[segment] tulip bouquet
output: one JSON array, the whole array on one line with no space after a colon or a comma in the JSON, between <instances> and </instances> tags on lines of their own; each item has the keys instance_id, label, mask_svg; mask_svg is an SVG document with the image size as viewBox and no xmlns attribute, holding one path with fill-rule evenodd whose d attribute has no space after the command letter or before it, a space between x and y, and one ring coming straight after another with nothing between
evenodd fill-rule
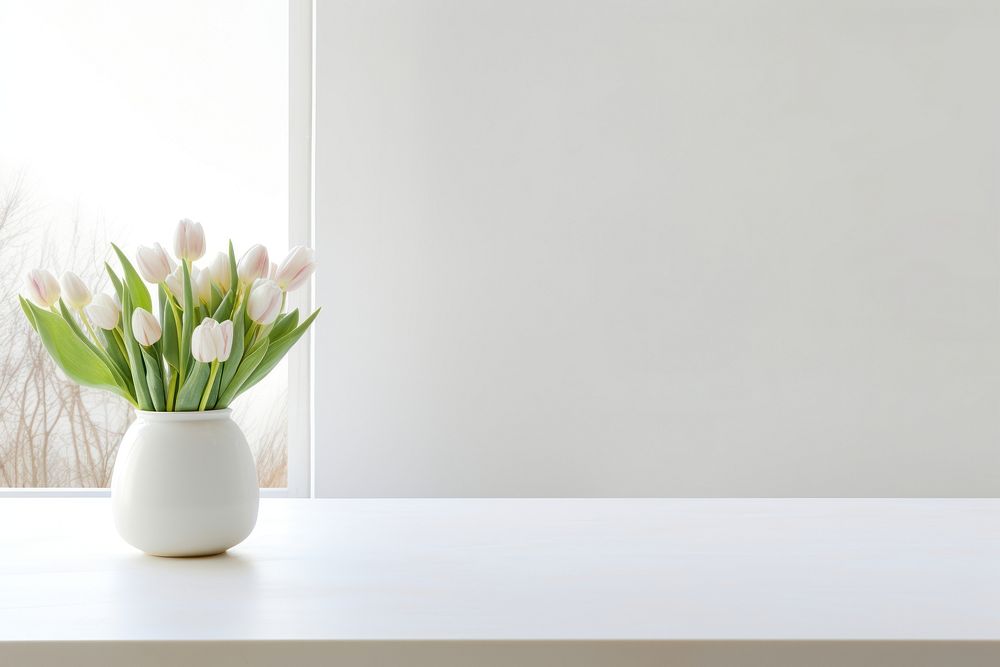
<instances>
[{"instance_id":1,"label":"tulip bouquet","mask_svg":"<svg viewBox=\"0 0 1000 667\"><path fill-rule=\"evenodd\" d=\"M121 264L121 276L107 263L105 268L115 291L94 296L80 276L66 271L60 281L43 268L29 272L21 308L51 356L69 378L81 385L105 389L121 396L142 411L186 411L222 409L268 374L317 318L318 309L300 323L298 309L285 313L287 293L304 284L316 268L311 248L296 246L279 266L270 262L266 248L255 244L237 262L232 242L205 267L194 266L205 254L205 236L201 225L185 219L178 224L174 237L175 262L159 243L138 247L136 267L115 244L111 244ZM156 287L158 316L154 315L152 298L147 283Z\"/></svg>"}]
</instances>

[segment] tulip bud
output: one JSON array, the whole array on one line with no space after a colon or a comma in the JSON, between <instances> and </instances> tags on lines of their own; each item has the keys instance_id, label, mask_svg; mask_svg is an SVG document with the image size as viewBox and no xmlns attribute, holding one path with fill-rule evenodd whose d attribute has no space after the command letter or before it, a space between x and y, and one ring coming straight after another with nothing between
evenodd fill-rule
<instances>
[{"instance_id":1,"label":"tulip bud","mask_svg":"<svg viewBox=\"0 0 1000 667\"><path fill-rule=\"evenodd\" d=\"M192 334L191 347L192 354L197 361L207 363L214 361L225 361L230 357L233 339L233 322L229 320L219 323L211 318L205 318L194 330Z\"/></svg>"},{"instance_id":2,"label":"tulip bud","mask_svg":"<svg viewBox=\"0 0 1000 667\"><path fill-rule=\"evenodd\" d=\"M295 246L278 268L274 279L281 288L286 291L292 291L305 283L315 270L314 250L304 246Z\"/></svg>"},{"instance_id":3,"label":"tulip bud","mask_svg":"<svg viewBox=\"0 0 1000 667\"><path fill-rule=\"evenodd\" d=\"M44 308L50 308L59 301L60 293L60 286L54 275L44 269L34 269L29 271L26 277L26 295L37 305Z\"/></svg>"},{"instance_id":4,"label":"tulip bud","mask_svg":"<svg viewBox=\"0 0 1000 667\"><path fill-rule=\"evenodd\" d=\"M201 259L205 252L205 236L202 224L186 219L179 222L175 231L174 240L174 251L177 258L191 262Z\"/></svg>"},{"instance_id":5,"label":"tulip bud","mask_svg":"<svg viewBox=\"0 0 1000 667\"><path fill-rule=\"evenodd\" d=\"M173 269L172 263L168 255L159 243L154 243L152 247L139 246L137 250L137 263L139 271L147 282L157 284L164 282Z\"/></svg>"},{"instance_id":6,"label":"tulip bud","mask_svg":"<svg viewBox=\"0 0 1000 667\"><path fill-rule=\"evenodd\" d=\"M80 311L92 301L92 292L78 275L72 272L68 271L62 275L61 282L61 289L62 295L66 302L73 308Z\"/></svg>"},{"instance_id":7,"label":"tulip bud","mask_svg":"<svg viewBox=\"0 0 1000 667\"><path fill-rule=\"evenodd\" d=\"M229 290L231 281L229 259L227 255L219 252L212 261L208 270L212 280L219 288L222 293L226 293Z\"/></svg>"},{"instance_id":8,"label":"tulip bud","mask_svg":"<svg viewBox=\"0 0 1000 667\"><path fill-rule=\"evenodd\" d=\"M276 282L266 279L259 279L254 283L247 301L247 312L251 320L263 325L267 325L273 322L279 313L282 303L282 291Z\"/></svg>"},{"instance_id":9,"label":"tulip bud","mask_svg":"<svg viewBox=\"0 0 1000 667\"><path fill-rule=\"evenodd\" d=\"M93 323L100 328L106 330L113 330L117 325L121 308L116 299L104 293L96 295L91 304L87 306L85 312Z\"/></svg>"},{"instance_id":10,"label":"tulip bud","mask_svg":"<svg viewBox=\"0 0 1000 667\"><path fill-rule=\"evenodd\" d=\"M211 291L212 285L210 272L207 268L203 270L196 267L192 267L191 274L192 289L194 298L205 304L211 303Z\"/></svg>"},{"instance_id":11,"label":"tulip bud","mask_svg":"<svg viewBox=\"0 0 1000 667\"><path fill-rule=\"evenodd\" d=\"M241 259L238 265L238 277L241 282L249 285L259 278L266 277L270 265L267 250L264 246L258 244L251 247L244 255Z\"/></svg>"},{"instance_id":12,"label":"tulip bud","mask_svg":"<svg viewBox=\"0 0 1000 667\"><path fill-rule=\"evenodd\" d=\"M138 343L144 347L147 347L157 342L161 336L161 329L160 325L154 316L148 311L138 306L133 312L131 322L133 336Z\"/></svg>"}]
</instances>

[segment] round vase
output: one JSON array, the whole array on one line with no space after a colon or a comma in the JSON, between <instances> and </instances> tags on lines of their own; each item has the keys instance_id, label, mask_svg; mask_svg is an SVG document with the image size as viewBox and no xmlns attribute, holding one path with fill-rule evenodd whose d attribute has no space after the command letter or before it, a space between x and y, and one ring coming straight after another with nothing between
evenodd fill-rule
<instances>
[{"instance_id":1,"label":"round vase","mask_svg":"<svg viewBox=\"0 0 1000 667\"><path fill-rule=\"evenodd\" d=\"M258 513L259 491L254 459L244 434L231 418L231 409L200 412L158 412L136 411L136 418L125 434L117 454L112 479L112 508L117 531L127 543L151 555L177 557L205 556L221 553L243 541L253 531Z\"/></svg>"}]
</instances>

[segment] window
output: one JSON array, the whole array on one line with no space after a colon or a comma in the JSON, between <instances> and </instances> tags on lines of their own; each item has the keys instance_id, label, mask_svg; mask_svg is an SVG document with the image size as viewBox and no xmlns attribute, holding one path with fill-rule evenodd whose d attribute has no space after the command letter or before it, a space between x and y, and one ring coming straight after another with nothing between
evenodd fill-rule
<instances>
[{"instance_id":1,"label":"window","mask_svg":"<svg viewBox=\"0 0 1000 667\"><path fill-rule=\"evenodd\" d=\"M132 416L130 406L110 394L79 387L61 377L20 314L16 298L25 271L34 266L78 272L97 290L109 288L101 268L112 240L133 255L137 243L168 242L176 221L187 216L205 224L209 253L203 263L232 238L238 253L255 243L264 243L278 261L289 246L289 5L272 0L176 0L169 2L51 0L7 3L0 10L0 208L0 252L3 290L0 306L0 487L108 487L117 445ZM262 488L288 486L288 371L280 368L233 407L254 449Z\"/></svg>"}]
</instances>

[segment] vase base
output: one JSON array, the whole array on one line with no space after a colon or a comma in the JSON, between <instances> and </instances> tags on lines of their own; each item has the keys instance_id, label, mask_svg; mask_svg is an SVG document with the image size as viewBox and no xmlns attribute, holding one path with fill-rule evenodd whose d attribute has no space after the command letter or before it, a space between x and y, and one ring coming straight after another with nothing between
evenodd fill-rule
<instances>
[{"instance_id":1,"label":"vase base","mask_svg":"<svg viewBox=\"0 0 1000 667\"><path fill-rule=\"evenodd\" d=\"M223 555L228 553L228 549L224 549L220 551L215 550L211 551L190 553L165 553L143 552L144 555L160 558L178 559L193 558L200 558L218 556Z\"/></svg>"}]
</instances>

